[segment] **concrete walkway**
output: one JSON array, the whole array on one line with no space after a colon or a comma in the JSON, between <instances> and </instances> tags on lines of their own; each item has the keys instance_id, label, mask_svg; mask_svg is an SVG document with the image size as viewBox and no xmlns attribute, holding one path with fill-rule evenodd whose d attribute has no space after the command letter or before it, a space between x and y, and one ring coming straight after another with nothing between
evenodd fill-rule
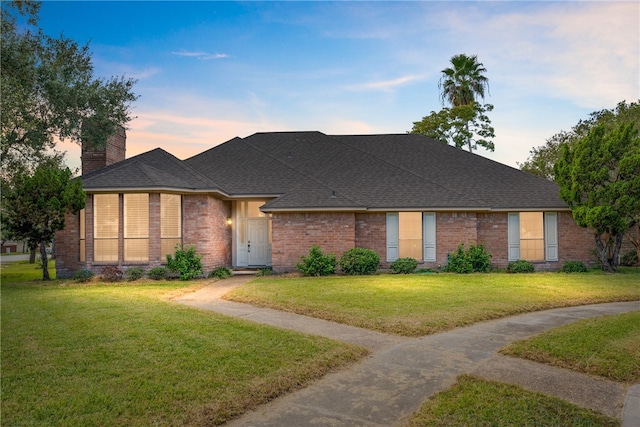
<instances>
[{"instance_id":1,"label":"concrete walkway","mask_svg":"<svg viewBox=\"0 0 640 427\"><path fill-rule=\"evenodd\" d=\"M520 315L482 323L420 338L399 337L303 316L222 300L221 296L230 290L251 280L251 276L234 276L178 298L177 302L227 315L356 344L371 349L372 355L347 369L327 375L307 388L281 397L230 422L228 426L400 426L427 398L451 386L459 375L467 373L494 380L516 384L528 389L557 396L565 400L623 420L623 427L640 427L640 385L629 388L617 383L528 361L498 355L497 351L508 343L529 337L545 330L583 319L605 315L640 310L640 302L611 303L558 309Z\"/></svg>"}]
</instances>

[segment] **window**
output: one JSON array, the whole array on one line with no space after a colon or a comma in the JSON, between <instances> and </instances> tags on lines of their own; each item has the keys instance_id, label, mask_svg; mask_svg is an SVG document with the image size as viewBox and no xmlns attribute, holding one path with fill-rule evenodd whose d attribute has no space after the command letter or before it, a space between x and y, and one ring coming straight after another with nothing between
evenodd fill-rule
<instances>
[{"instance_id":1,"label":"window","mask_svg":"<svg viewBox=\"0 0 640 427\"><path fill-rule=\"evenodd\" d=\"M387 213L387 261L392 262L399 258L410 257L420 261L435 261L436 257L435 244L436 244L435 235L436 232L435 213L419 212L398 212L398 213Z\"/></svg>"},{"instance_id":2,"label":"window","mask_svg":"<svg viewBox=\"0 0 640 427\"><path fill-rule=\"evenodd\" d=\"M97 194L93 196L94 208L94 261L99 262L118 262L118 241L119 219L119 194Z\"/></svg>"},{"instance_id":3,"label":"window","mask_svg":"<svg viewBox=\"0 0 640 427\"><path fill-rule=\"evenodd\" d=\"M149 194L144 193L138 194L124 194L124 262L148 262L149 258Z\"/></svg>"},{"instance_id":4,"label":"window","mask_svg":"<svg viewBox=\"0 0 640 427\"><path fill-rule=\"evenodd\" d=\"M160 194L161 221L161 250L163 258L168 254L173 254L175 251L175 247L181 243L181 196L172 194Z\"/></svg>"},{"instance_id":5,"label":"window","mask_svg":"<svg viewBox=\"0 0 640 427\"><path fill-rule=\"evenodd\" d=\"M508 213L508 234L509 248L508 255L509 261L513 261L521 259L531 261L558 261L557 222L557 213L551 212L520 212L520 213Z\"/></svg>"}]
</instances>

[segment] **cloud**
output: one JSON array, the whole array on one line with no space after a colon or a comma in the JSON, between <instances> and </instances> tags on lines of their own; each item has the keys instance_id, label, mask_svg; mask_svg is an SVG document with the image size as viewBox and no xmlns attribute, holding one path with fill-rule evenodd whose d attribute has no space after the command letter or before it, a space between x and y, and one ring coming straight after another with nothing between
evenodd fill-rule
<instances>
[{"instance_id":1,"label":"cloud","mask_svg":"<svg viewBox=\"0 0 640 427\"><path fill-rule=\"evenodd\" d=\"M356 91L371 90L376 90L389 91L397 87L417 81L423 80L426 76L414 75L408 75L406 76L402 76L394 79L388 80L383 80L351 85L347 86L346 90Z\"/></svg>"},{"instance_id":2,"label":"cloud","mask_svg":"<svg viewBox=\"0 0 640 427\"><path fill-rule=\"evenodd\" d=\"M211 54L207 52L201 51L186 51L183 50L179 51L174 51L170 53L173 55L188 57L193 57L200 60L208 60L228 58L230 56L225 53L219 53Z\"/></svg>"}]
</instances>

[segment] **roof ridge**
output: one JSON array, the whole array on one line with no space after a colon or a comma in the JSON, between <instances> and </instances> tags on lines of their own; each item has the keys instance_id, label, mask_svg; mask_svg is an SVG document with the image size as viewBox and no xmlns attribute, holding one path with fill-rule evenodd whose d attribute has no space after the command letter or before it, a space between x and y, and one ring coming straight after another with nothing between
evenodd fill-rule
<instances>
[{"instance_id":1,"label":"roof ridge","mask_svg":"<svg viewBox=\"0 0 640 427\"><path fill-rule=\"evenodd\" d=\"M328 136L340 144L349 146L349 147L374 158L387 164L400 169L421 179L445 190L459 195L476 203L480 206L484 205L473 198L467 196L459 191L432 180L420 173L408 168L403 165L397 164L384 158L382 158L368 151L366 151L358 147L337 139L341 136L349 137L350 136L359 136L357 135L326 135ZM386 135L405 135L403 134L383 134ZM362 136L371 136L369 135L359 135Z\"/></svg>"},{"instance_id":2,"label":"roof ridge","mask_svg":"<svg viewBox=\"0 0 640 427\"><path fill-rule=\"evenodd\" d=\"M279 158L253 144L243 138L242 141L251 147L267 156L300 175L330 190L334 193L336 193L336 191L326 184L313 176L308 175L302 172L296 168L284 162ZM347 200L359 206L364 206L361 202L353 200L352 198L345 195L341 193L338 193ZM328 135L318 131L304 132L307 133L316 133L328 137ZM303 133L301 132L288 132L291 133Z\"/></svg>"},{"instance_id":3,"label":"roof ridge","mask_svg":"<svg viewBox=\"0 0 640 427\"><path fill-rule=\"evenodd\" d=\"M201 173L195 169L185 160L181 160L176 157L172 154L161 148L156 148L162 151L170 160L172 162L175 164L186 168L205 184L210 185L219 189L222 189L222 187L208 177ZM161 170L159 169L154 167L154 169Z\"/></svg>"}]
</instances>

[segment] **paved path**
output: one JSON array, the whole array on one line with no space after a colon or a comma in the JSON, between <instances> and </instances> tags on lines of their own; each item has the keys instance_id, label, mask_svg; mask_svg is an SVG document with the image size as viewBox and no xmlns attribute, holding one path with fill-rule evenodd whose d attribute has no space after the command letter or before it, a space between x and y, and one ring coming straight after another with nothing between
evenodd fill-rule
<instances>
[{"instance_id":1,"label":"paved path","mask_svg":"<svg viewBox=\"0 0 640 427\"><path fill-rule=\"evenodd\" d=\"M303 316L222 300L220 296L254 277L235 276L176 299L180 303L258 322L353 343L371 349L372 355L349 368L326 376L305 389L283 396L230 422L229 426L400 426L428 397L451 386L460 374L468 373L495 380L517 384L531 390L543 392L614 417L622 417L624 427L640 427L640 384L628 389L621 384L528 361L497 355L498 350L512 341L526 338L545 330L590 317L640 310L640 302L611 303L558 309L520 315L482 323L420 338L399 337Z\"/></svg>"}]
</instances>

